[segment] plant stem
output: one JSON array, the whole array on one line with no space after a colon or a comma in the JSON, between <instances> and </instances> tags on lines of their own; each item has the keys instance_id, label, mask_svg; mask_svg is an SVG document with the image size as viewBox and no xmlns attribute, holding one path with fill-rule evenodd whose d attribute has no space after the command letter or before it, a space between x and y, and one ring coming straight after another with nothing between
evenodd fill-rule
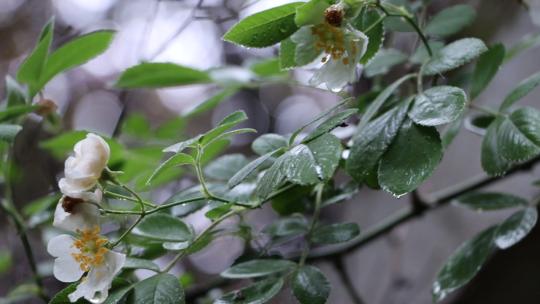
<instances>
[{"instance_id":1,"label":"plant stem","mask_svg":"<svg viewBox=\"0 0 540 304\"><path fill-rule=\"evenodd\" d=\"M165 273L171 270L174 265L180 260L188 253L191 246L199 241L209 233L218 225L223 221L233 215L238 211L235 210L231 210L213 222L200 233L193 241L188 248L185 249L178 253L161 272Z\"/></svg>"},{"instance_id":2,"label":"plant stem","mask_svg":"<svg viewBox=\"0 0 540 304\"><path fill-rule=\"evenodd\" d=\"M342 282L350 297L354 304L365 304L365 302L357 291L353 284L351 277L350 277L344 264L343 257L338 257L333 260L334 266Z\"/></svg>"},{"instance_id":3,"label":"plant stem","mask_svg":"<svg viewBox=\"0 0 540 304\"><path fill-rule=\"evenodd\" d=\"M324 184L318 184L315 188L316 194L315 203L315 207L313 215L305 238L306 238L305 246L300 259L299 263L299 267L302 267L305 263L307 257L309 253L311 245L311 238L319 217L321 208L322 197L322 193L324 188Z\"/></svg>"},{"instance_id":4,"label":"plant stem","mask_svg":"<svg viewBox=\"0 0 540 304\"><path fill-rule=\"evenodd\" d=\"M104 191L104 194L112 197L117 199L129 201L138 203L138 200L135 198L127 196L117 193L109 191ZM156 207L156 205L147 201L143 200L143 204L148 207Z\"/></svg>"},{"instance_id":5,"label":"plant stem","mask_svg":"<svg viewBox=\"0 0 540 304\"><path fill-rule=\"evenodd\" d=\"M389 13L379 2L375 5L388 17L400 17L405 19L415 30L421 39L430 57L434 56L433 55L433 52L430 46L426 37L423 33L422 31L416 23L410 16L394 14Z\"/></svg>"},{"instance_id":6,"label":"plant stem","mask_svg":"<svg viewBox=\"0 0 540 304\"><path fill-rule=\"evenodd\" d=\"M5 177L5 186L4 201L0 203L0 208L6 212L12 219L14 223L25 252L30 268L33 274L33 279L38 288L38 295L43 301L47 303L49 302L49 298L46 293L42 279L38 272L36 260L26 232L27 228L25 223L22 217L15 207L12 200L11 182L11 162L10 155L11 147L10 145L6 153L4 179Z\"/></svg>"}]
</instances>

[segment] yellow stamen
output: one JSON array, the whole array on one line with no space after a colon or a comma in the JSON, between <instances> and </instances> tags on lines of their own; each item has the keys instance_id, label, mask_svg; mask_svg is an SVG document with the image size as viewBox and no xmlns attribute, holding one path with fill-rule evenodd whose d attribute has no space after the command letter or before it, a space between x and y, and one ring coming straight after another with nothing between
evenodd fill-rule
<instances>
[{"instance_id":1,"label":"yellow stamen","mask_svg":"<svg viewBox=\"0 0 540 304\"><path fill-rule=\"evenodd\" d=\"M311 28L311 32L316 37L315 46L317 50L322 50L330 58L337 60L342 58L346 51L344 45L345 47L345 38L343 30L341 28L333 26L327 23L319 24ZM325 62L326 60L322 61Z\"/></svg>"},{"instance_id":2,"label":"yellow stamen","mask_svg":"<svg viewBox=\"0 0 540 304\"><path fill-rule=\"evenodd\" d=\"M108 241L100 235L100 228L97 226L93 228L84 230L78 230L79 237L74 241L73 246L80 252L71 254L80 265L81 270L86 272L90 270L90 268L101 265L104 261L104 255L109 251L105 246Z\"/></svg>"}]
</instances>

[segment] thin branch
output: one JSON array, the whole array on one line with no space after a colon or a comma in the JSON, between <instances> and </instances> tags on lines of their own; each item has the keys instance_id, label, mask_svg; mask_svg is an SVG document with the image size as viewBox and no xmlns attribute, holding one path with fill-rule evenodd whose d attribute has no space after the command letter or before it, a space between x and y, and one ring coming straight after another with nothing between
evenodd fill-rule
<instances>
[{"instance_id":1,"label":"thin branch","mask_svg":"<svg viewBox=\"0 0 540 304\"><path fill-rule=\"evenodd\" d=\"M331 248L323 248L319 250L313 250L307 260L333 259L333 258L351 253L363 247L369 243L385 235L398 226L429 212L446 205L456 198L466 193L492 184L521 171L530 170L536 163L540 162L540 156L526 162L511 169L503 176L487 177L483 175L471 179L435 193L431 194L429 200L423 202L420 208L414 205L404 208L389 216L374 227L368 230L362 235L354 240L344 245Z\"/></svg>"},{"instance_id":2,"label":"thin branch","mask_svg":"<svg viewBox=\"0 0 540 304\"><path fill-rule=\"evenodd\" d=\"M366 303L362 298L355 288L352 280L348 273L346 268L344 265L343 257L337 257L333 259L333 264L341 280L351 299L354 304L364 304Z\"/></svg>"}]
</instances>

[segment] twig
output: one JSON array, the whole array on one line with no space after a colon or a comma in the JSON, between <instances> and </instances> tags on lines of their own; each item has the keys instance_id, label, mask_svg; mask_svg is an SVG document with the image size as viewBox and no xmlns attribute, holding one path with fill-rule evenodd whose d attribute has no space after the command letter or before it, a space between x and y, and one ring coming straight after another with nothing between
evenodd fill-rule
<instances>
[{"instance_id":1,"label":"twig","mask_svg":"<svg viewBox=\"0 0 540 304\"><path fill-rule=\"evenodd\" d=\"M333 264L342 282L350 297L354 304L365 304L365 302L357 291L344 265L343 257L337 257L333 259Z\"/></svg>"},{"instance_id":2,"label":"twig","mask_svg":"<svg viewBox=\"0 0 540 304\"><path fill-rule=\"evenodd\" d=\"M540 162L540 156L526 162L511 169L503 176L487 177L483 175L453 186L430 195L430 199L422 203L420 208L414 204L402 209L391 215L356 239L344 245L331 248L323 248L319 250L315 250L308 256L308 260L332 259L335 257L351 253L363 247L367 244L391 231L396 227L422 215L445 205L454 199L470 191L478 189L489 185L509 176L522 171L531 169L536 163Z\"/></svg>"}]
</instances>

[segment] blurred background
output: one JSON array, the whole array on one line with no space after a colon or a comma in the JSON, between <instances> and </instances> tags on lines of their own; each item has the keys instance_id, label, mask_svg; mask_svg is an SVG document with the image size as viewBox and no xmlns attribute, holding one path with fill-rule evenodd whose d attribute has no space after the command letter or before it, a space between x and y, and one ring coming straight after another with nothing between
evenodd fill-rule
<instances>
[{"instance_id":1,"label":"blurred background","mask_svg":"<svg viewBox=\"0 0 540 304\"><path fill-rule=\"evenodd\" d=\"M0 77L14 76L19 65L33 47L42 27L52 16L56 17L54 48L75 36L100 29L113 29L118 32L110 48L102 55L79 68L57 76L45 88L43 96L57 103L63 129L86 130L112 136L117 134L123 120L135 114L142 116L154 127L186 113L218 92L215 85L197 85L170 89L121 91L111 86L123 70L143 61L172 62L203 70L227 66L225 81L247 81L254 76L242 68L256 61L277 56L278 48L246 49L221 41L221 36L239 19L259 11L292 1L280 0L0 0ZM352 277L354 286L368 304L431 303L431 284L444 261L460 244L490 225L508 216L507 212L479 214L450 205L400 227L368 246L346 256L345 269ZM277 82L238 91L212 110L185 121L178 137L188 137L208 129L229 113L242 108L250 118L245 126L257 129L259 134L270 133L288 134L340 100L339 96L304 86L311 73L308 69L290 72L296 83ZM472 283L448 299L445 303L540 303L540 227L522 242L506 251L497 252ZM478 36L489 45L499 42L511 47L525 35L539 32L540 28L534 26L525 7L515 0L482 0L466 1L432 0L429 14L456 3L469 3L477 9L477 20L459 36ZM37 119L29 122L17 144L17 160L24 173L14 192L16 206L21 209L30 202L51 192L62 169L62 163L39 150L38 142L50 136ZM424 196L481 173L480 158L481 136L462 129L434 176L419 189ZM383 192L364 189L350 201L326 209L322 217L330 220L356 221L363 230L409 202L408 196L397 199ZM209 281L226 268L243 252L243 242L230 236L219 240L173 271L179 274L189 271L195 284ZM2 297L31 276L19 239L4 215L0 214L0 290ZM478 98L477 104L496 105L521 80L540 70L540 49L532 48L504 66L485 93ZM530 186L530 181L540 176L540 169L535 169L494 185L493 189L506 190L528 198L537 196L540 191ZM332 263L321 261L317 264L326 274L334 286L328 303L352 303ZM45 252L46 231L31 230L31 238L43 274L50 274L52 258ZM414 33L391 33L384 42L408 55L413 51ZM267 206L249 214L246 220L259 230L276 218L274 211ZM153 200L160 202L190 184L189 180L179 180L151 193ZM250 155L250 144L256 135L243 135L235 138L229 150ZM203 212L191 215L188 220L198 230L208 224ZM370 79L361 79L352 89L352 94L359 95L373 84ZM525 97L523 104L539 107L540 90ZM273 303L295 303L289 291L285 290ZM63 286L49 276L44 282L54 292ZM0 81L0 100L5 96L4 82ZM399 67L390 72L389 77L400 74ZM140 270L140 277L149 275ZM21 303L33 303L30 299Z\"/></svg>"}]
</instances>

